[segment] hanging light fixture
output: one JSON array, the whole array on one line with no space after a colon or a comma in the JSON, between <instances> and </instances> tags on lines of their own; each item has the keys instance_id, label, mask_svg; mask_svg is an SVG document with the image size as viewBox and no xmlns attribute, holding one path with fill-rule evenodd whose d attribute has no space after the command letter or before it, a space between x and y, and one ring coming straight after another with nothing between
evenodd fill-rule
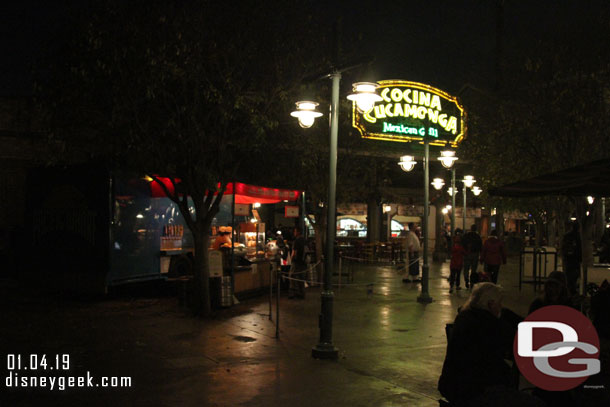
<instances>
[{"instance_id":1,"label":"hanging light fixture","mask_svg":"<svg viewBox=\"0 0 610 407\"><path fill-rule=\"evenodd\" d=\"M449 187L447 191L447 193L451 196L452 196L457 193L457 189L453 188L454 187Z\"/></svg>"},{"instance_id":2,"label":"hanging light fixture","mask_svg":"<svg viewBox=\"0 0 610 407\"><path fill-rule=\"evenodd\" d=\"M475 186L472 188L472 192L475 196L479 196L482 191L482 189L477 186Z\"/></svg>"},{"instance_id":3,"label":"hanging light fixture","mask_svg":"<svg viewBox=\"0 0 610 407\"><path fill-rule=\"evenodd\" d=\"M455 156L455 151L451 150L444 150L446 151L441 151L441 156L437 158L442 162L443 167L447 168L451 168L452 167L454 162L459 159Z\"/></svg>"},{"instance_id":4,"label":"hanging light fixture","mask_svg":"<svg viewBox=\"0 0 610 407\"><path fill-rule=\"evenodd\" d=\"M590 206L591 205L594 203L595 198L592 196L587 196L587 200Z\"/></svg>"},{"instance_id":5,"label":"hanging light fixture","mask_svg":"<svg viewBox=\"0 0 610 407\"><path fill-rule=\"evenodd\" d=\"M378 84L370 82L358 82L353 84L353 89L354 93L347 96L347 99L356 103L357 109L361 112L367 112L371 110L376 102L383 100L382 97L375 93L376 89L380 86Z\"/></svg>"},{"instance_id":6,"label":"hanging light fixture","mask_svg":"<svg viewBox=\"0 0 610 407\"><path fill-rule=\"evenodd\" d=\"M466 187L471 188L476 182L476 181L472 175L465 175L463 180L462 181Z\"/></svg>"},{"instance_id":7,"label":"hanging light fixture","mask_svg":"<svg viewBox=\"0 0 610 407\"><path fill-rule=\"evenodd\" d=\"M297 118L300 126L304 128L310 128L314 123L315 119L322 116L322 113L317 111L316 108L320 103L309 101L300 101L296 103L297 109L298 110L291 112L291 116Z\"/></svg>"},{"instance_id":8,"label":"hanging light fixture","mask_svg":"<svg viewBox=\"0 0 610 407\"><path fill-rule=\"evenodd\" d=\"M405 155L400 158L400 162L398 163L402 170L406 172L408 172L412 170L417 162L414 160L414 156L409 155Z\"/></svg>"},{"instance_id":9,"label":"hanging light fixture","mask_svg":"<svg viewBox=\"0 0 610 407\"><path fill-rule=\"evenodd\" d=\"M441 178L434 178L432 183L431 181L431 185L433 185L436 190L440 190L445 184L443 179Z\"/></svg>"}]
</instances>

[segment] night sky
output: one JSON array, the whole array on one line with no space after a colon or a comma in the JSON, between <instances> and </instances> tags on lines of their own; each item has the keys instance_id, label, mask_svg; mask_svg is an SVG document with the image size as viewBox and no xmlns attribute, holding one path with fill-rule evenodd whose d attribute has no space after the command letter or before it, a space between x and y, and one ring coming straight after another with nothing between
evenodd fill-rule
<instances>
[{"instance_id":1,"label":"night sky","mask_svg":"<svg viewBox=\"0 0 610 407\"><path fill-rule=\"evenodd\" d=\"M384 1L339 1L319 7L321 13L334 13L343 16L343 43L360 34L363 46L362 54L375 56L376 61L372 69L376 79L403 79L427 83L455 94L466 82L490 90L495 82L496 0L462 0ZM25 0L5 5L3 14L6 20L2 25L2 74L0 80L0 96L29 95L31 87L29 71L31 66L41 54L56 46L54 33L66 22L70 8L86 7L87 1L47 1ZM518 55L518 50L541 38L561 38L565 36L580 36L584 47L598 35L588 22L603 8L608 9L608 2L599 0L587 1L568 0L550 1L506 0L504 8L504 25L503 38L506 55Z\"/></svg>"}]
</instances>

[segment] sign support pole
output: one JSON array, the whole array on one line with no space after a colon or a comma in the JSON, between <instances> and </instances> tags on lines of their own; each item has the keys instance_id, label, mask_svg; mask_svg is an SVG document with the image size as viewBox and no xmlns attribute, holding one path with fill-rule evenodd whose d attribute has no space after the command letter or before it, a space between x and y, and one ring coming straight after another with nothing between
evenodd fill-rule
<instances>
[{"instance_id":1,"label":"sign support pole","mask_svg":"<svg viewBox=\"0 0 610 407\"><path fill-rule=\"evenodd\" d=\"M429 230L428 224L429 212L429 142L427 136L424 140L424 149L425 153L424 162L424 215L422 224L423 228L423 234L424 238L423 245L423 256L422 277L422 290L420 295L418 296L417 301L421 303L428 303L432 302L432 298L429 293L429 275L428 252Z\"/></svg>"},{"instance_id":2,"label":"sign support pole","mask_svg":"<svg viewBox=\"0 0 610 407\"><path fill-rule=\"evenodd\" d=\"M456 221L455 223L456 201L456 171L454 166L451 170L452 175L451 184L452 192L453 190L452 197L452 204L451 221L451 225L452 247L448 249L452 250L453 245L453 238L455 235L455 227Z\"/></svg>"},{"instance_id":3,"label":"sign support pole","mask_svg":"<svg viewBox=\"0 0 610 407\"><path fill-rule=\"evenodd\" d=\"M330 128L329 185L328 184L327 228L325 262L323 281L323 289L321 295L321 312L319 318L320 337L318 343L312 350L312 357L322 359L337 359L338 355L338 349L332 345L332 330L333 304L334 294L332 290L332 278L334 266L334 245L336 229L336 177L337 155L338 125L339 91L341 76L339 72L336 71L329 75L332 80L332 90Z\"/></svg>"},{"instance_id":4,"label":"sign support pole","mask_svg":"<svg viewBox=\"0 0 610 407\"><path fill-rule=\"evenodd\" d=\"M466 220L467 200L467 188L465 184L464 183L463 190L463 210L462 219L463 233L467 232L466 231Z\"/></svg>"}]
</instances>

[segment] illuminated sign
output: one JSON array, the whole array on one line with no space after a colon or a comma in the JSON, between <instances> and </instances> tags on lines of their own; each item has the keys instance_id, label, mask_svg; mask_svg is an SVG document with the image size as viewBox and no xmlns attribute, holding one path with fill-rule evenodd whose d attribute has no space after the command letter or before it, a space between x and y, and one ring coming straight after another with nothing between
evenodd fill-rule
<instances>
[{"instance_id":1,"label":"illuminated sign","mask_svg":"<svg viewBox=\"0 0 610 407\"><path fill-rule=\"evenodd\" d=\"M457 147L464 137L466 132L465 119L465 111L456 98L439 89L424 84L399 80L386 80L377 82L380 86L377 90L383 100L376 103L372 109L366 112L360 112L353 102L353 127L357 128L364 138L404 142L423 142L424 138L428 139L430 145Z\"/></svg>"}]
</instances>

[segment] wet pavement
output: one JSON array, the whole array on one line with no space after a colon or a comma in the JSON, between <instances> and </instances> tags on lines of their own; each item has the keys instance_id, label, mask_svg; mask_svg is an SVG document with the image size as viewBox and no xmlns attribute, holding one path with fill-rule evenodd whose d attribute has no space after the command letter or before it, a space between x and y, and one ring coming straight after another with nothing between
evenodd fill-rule
<instances>
[{"instance_id":1,"label":"wet pavement","mask_svg":"<svg viewBox=\"0 0 610 407\"><path fill-rule=\"evenodd\" d=\"M49 376L90 374L96 376L130 376L132 381L131 388L70 388L63 391L45 389L3 388L0 400L1 406L50 405L223 406L438 406L439 393L436 388L446 348L445 323L453 321L458 307L465 302L469 293L465 289L449 295L448 267L446 263L431 263L430 293L434 301L429 304L417 303L420 284L404 282L394 266L355 265L351 285L334 288L333 343L340 350L337 361L319 360L311 357L311 349L317 342L319 334L320 287L310 287L304 300L289 300L285 294L280 299L280 339L275 339L275 298L273 302L273 322L268 318L269 304L265 295L219 311L210 319L195 319L166 291L134 294L129 291L100 300L67 299L38 291L34 294L15 281L1 281L2 327L1 349L4 358L6 354L70 355L70 369L66 371L48 371ZM507 291L505 306L524 316L535 293L529 284L519 293L517 257L500 270L499 282ZM3 381L9 373L5 358L3 362ZM20 375L29 376L28 370L14 371Z\"/></svg>"}]
</instances>

